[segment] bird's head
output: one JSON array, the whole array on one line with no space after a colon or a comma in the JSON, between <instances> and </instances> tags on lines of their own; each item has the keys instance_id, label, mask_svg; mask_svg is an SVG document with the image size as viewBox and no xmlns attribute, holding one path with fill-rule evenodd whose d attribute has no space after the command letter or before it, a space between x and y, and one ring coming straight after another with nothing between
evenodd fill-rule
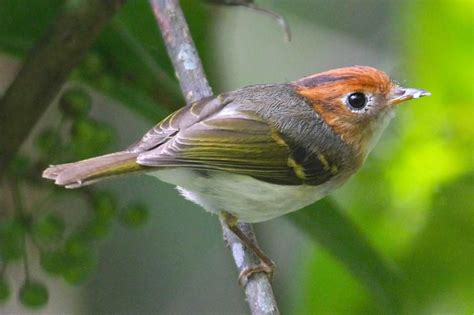
<instances>
[{"instance_id":1,"label":"bird's head","mask_svg":"<svg viewBox=\"0 0 474 315\"><path fill-rule=\"evenodd\" d=\"M351 146L358 157L363 161L374 145L390 120L393 116L393 110L398 104L411 99L430 95L430 93L421 89L403 88L393 81L383 72L374 68L362 66L353 66L320 73L292 82L299 94L305 97L311 104L313 108L342 140Z\"/></svg>"}]
</instances>

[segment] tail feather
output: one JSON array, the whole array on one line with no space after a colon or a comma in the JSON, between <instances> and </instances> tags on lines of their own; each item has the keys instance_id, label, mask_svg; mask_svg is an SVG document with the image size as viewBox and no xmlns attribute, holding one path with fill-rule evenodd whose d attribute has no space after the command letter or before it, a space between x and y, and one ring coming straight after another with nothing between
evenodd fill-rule
<instances>
[{"instance_id":1,"label":"tail feather","mask_svg":"<svg viewBox=\"0 0 474 315\"><path fill-rule=\"evenodd\" d=\"M51 166L43 172L43 177L49 179L54 180L57 185L65 186L67 188L76 188L94 183L101 180L109 177L131 172L134 172L146 169L147 168L136 163L137 153L123 151L92 158L72 163Z\"/></svg>"}]
</instances>

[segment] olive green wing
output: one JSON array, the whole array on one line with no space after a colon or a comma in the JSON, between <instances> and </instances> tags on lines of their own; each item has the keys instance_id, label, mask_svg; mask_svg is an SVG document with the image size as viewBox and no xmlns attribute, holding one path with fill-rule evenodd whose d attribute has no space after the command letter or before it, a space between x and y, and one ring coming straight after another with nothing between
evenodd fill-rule
<instances>
[{"instance_id":1,"label":"olive green wing","mask_svg":"<svg viewBox=\"0 0 474 315\"><path fill-rule=\"evenodd\" d=\"M149 151L140 153L137 159L137 163L144 166L157 167L185 167L200 170L215 170L250 176L271 183L286 185L310 184L315 185L321 184L334 175L322 161L298 147L294 146L281 134L254 113L247 111L239 111L234 103L204 118L178 130L164 142Z\"/></svg>"},{"instance_id":2,"label":"olive green wing","mask_svg":"<svg viewBox=\"0 0 474 315\"><path fill-rule=\"evenodd\" d=\"M226 100L224 96L211 97L207 97L193 103L185 106L174 112L167 117L146 133L140 140L128 147L126 151L131 152L143 152L151 150L161 145L171 139L180 131L194 124L199 122L216 113L224 107L230 100Z\"/></svg>"}]
</instances>

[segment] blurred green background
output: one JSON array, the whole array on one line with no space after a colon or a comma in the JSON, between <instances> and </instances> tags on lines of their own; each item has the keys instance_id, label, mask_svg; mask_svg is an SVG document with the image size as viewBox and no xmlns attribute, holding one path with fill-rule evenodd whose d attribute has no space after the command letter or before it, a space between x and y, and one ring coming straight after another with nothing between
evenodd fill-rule
<instances>
[{"instance_id":1,"label":"blurred green background","mask_svg":"<svg viewBox=\"0 0 474 315\"><path fill-rule=\"evenodd\" d=\"M399 307L394 312L402 314L473 314L474 307L474 1L468 0L355 0L351 1L259 0L258 5L283 14L290 24L293 40L287 44L275 20L245 8L213 6L190 0L181 2L212 87L216 93L258 83L288 81L326 69L357 64L373 66L384 70L403 85L429 90L433 96L405 104L398 109L398 114L361 171L331 197L333 201L393 268L402 280L394 284L389 294ZM101 183L98 188L115 192L120 206L132 200L142 200L150 210L149 222L142 231L131 231L115 223L98 248L97 269L91 280L79 287L71 287L60 278L51 278L32 265L35 276L46 282L50 290L50 303L34 314L241 314L248 312L230 255L223 244L218 220L183 199L173 188L146 176ZM113 140L95 145L106 152L122 148L136 140L157 121L184 103L147 1L135 0L127 2L71 77L71 82L84 86L92 98L92 117L110 125ZM356 264L350 272L341 261L351 260L351 256L335 258L309 234L296 217L283 217L255 226L263 249L278 264L273 286L282 314L381 314L392 310L365 288L363 266ZM22 59L58 12L63 0L5 0L0 2L0 75L4 90L18 58ZM21 286L21 266L12 266L7 275L14 290ZM7 313L30 313L13 298L0 307ZM57 106L53 103L40 124L53 124L58 115ZM61 213L70 199L48 205ZM82 201L76 199L72 208L80 210ZM29 188L28 198L37 194L36 188ZM357 278L352 275L359 267L362 271ZM316 205L308 211L319 211Z\"/></svg>"}]
</instances>

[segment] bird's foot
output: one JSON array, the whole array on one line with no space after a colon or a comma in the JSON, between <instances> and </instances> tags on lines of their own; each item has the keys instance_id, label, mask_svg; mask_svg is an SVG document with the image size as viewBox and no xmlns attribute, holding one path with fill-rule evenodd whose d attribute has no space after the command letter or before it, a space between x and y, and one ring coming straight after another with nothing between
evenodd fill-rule
<instances>
[{"instance_id":1,"label":"bird's foot","mask_svg":"<svg viewBox=\"0 0 474 315\"><path fill-rule=\"evenodd\" d=\"M243 288L247 283L249 278L252 274L263 272L267 274L271 281L275 267L275 264L258 246L255 241L248 238L237 225L238 221L236 217L231 214L227 212L221 212L221 219L226 225L240 240L247 248L250 251L260 260L260 264L244 268L239 275L239 283Z\"/></svg>"},{"instance_id":2,"label":"bird's foot","mask_svg":"<svg viewBox=\"0 0 474 315\"><path fill-rule=\"evenodd\" d=\"M262 261L261 262L260 264L249 267L246 268L241 271L238 278L238 281L241 287L245 287L247 284L250 277L255 274L263 272L264 273L268 276L270 280L273 278L273 274L275 269L275 265L270 259L270 264L267 263Z\"/></svg>"}]
</instances>

